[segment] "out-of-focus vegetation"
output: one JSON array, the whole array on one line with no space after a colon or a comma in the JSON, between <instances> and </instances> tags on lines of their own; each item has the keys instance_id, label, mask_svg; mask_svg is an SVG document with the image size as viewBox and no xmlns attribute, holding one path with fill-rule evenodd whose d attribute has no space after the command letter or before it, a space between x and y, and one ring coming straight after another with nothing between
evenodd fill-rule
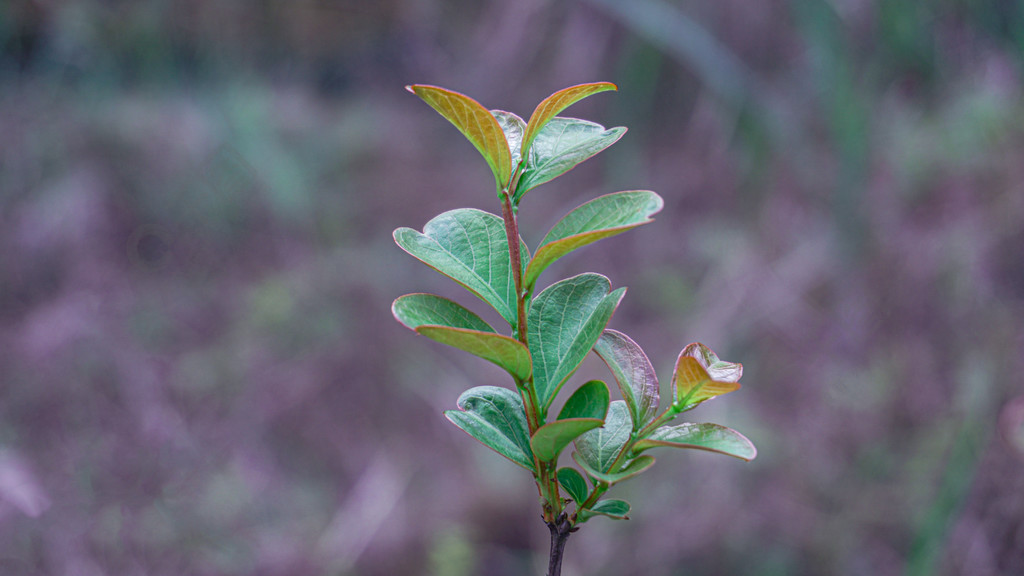
<instances>
[{"instance_id":1,"label":"out-of-focus vegetation","mask_svg":"<svg viewBox=\"0 0 1024 576\"><path fill-rule=\"evenodd\" d=\"M629 186L657 190L667 201L658 223L556 264L561 276L597 268L632 291L612 321L647 349L664 379L680 346L697 339L745 365L744 389L727 403L707 405L701 417L733 423L758 443L761 456L748 466L697 454L659 460L657 480L622 494L635 505L634 525L596 524L574 543L564 563L566 575L1021 574L1024 568L1024 8L1018 2L942 0L672 2L661 0L556 2L13 1L0 4L0 572L4 574L541 574L547 532L532 514L535 494L509 477L508 465L447 424L440 415L468 385L506 382L499 370L410 335L390 319L389 302L411 285L474 305L442 280L409 264L389 234L459 205L497 211L489 175L461 137L401 89L411 81L446 85L521 114L556 87L600 79L619 83L618 94L579 105L578 115L632 130L617 147L530 197L525 237L533 245L560 214L593 195ZM598 362L587 362L577 378L608 377ZM657 246L648 257L636 259L638 244Z\"/></svg>"}]
</instances>

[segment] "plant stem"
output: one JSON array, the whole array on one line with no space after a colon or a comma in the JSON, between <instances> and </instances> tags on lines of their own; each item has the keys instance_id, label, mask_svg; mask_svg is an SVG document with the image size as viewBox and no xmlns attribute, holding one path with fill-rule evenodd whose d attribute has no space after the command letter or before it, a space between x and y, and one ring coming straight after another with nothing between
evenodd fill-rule
<instances>
[{"instance_id":1,"label":"plant stem","mask_svg":"<svg viewBox=\"0 0 1024 576\"><path fill-rule=\"evenodd\" d=\"M500 192L499 197L502 201L502 213L509 250L510 262L516 295L517 307L516 337L523 345L528 347L525 295L522 290L522 271L519 236L516 215L513 209L508 191ZM542 424L538 409L539 403L531 376L524 381L516 383L523 401L529 429L531 436Z\"/></svg>"},{"instance_id":2,"label":"plant stem","mask_svg":"<svg viewBox=\"0 0 1024 576\"><path fill-rule=\"evenodd\" d=\"M517 219L509 192L505 190L498 195L502 202L502 213L509 249L510 263L516 295L517 307L516 337L523 345L528 347L526 307L527 294L523 290L523 275ZM544 502L543 508L544 520L550 525L562 515L562 502L557 481L556 464L548 461L542 461L535 456L534 462L539 493ZM517 382L517 387L523 400L529 431L531 437L544 423L544 412L536 393L532 377L523 382Z\"/></svg>"},{"instance_id":3,"label":"plant stem","mask_svg":"<svg viewBox=\"0 0 1024 576\"><path fill-rule=\"evenodd\" d=\"M576 530L569 521L566 515L563 513L558 516L555 522L549 522L548 525L551 535L551 543L547 576L560 576L562 559L566 543L570 534Z\"/></svg>"},{"instance_id":4,"label":"plant stem","mask_svg":"<svg viewBox=\"0 0 1024 576\"><path fill-rule=\"evenodd\" d=\"M636 437L641 438L645 437L662 425L673 420L680 412L675 402L660 415L638 432L636 433Z\"/></svg>"},{"instance_id":5,"label":"plant stem","mask_svg":"<svg viewBox=\"0 0 1024 576\"><path fill-rule=\"evenodd\" d=\"M508 192L503 192L501 196L502 202L502 212L510 254L510 263L512 270L517 303L517 338L524 346L528 346L526 319L526 300L522 284L522 271L519 236L516 216Z\"/></svg>"},{"instance_id":6,"label":"plant stem","mask_svg":"<svg viewBox=\"0 0 1024 576\"><path fill-rule=\"evenodd\" d=\"M499 197L502 201L502 213L509 250L510 263L516 295L517 307L516 337L523 345L528 347L528 343L526 323L525 298L522 289L522 270L518 226L516 216L512 206L508 190L500 192ZM516 383L523 401L531 436L541 425L538 410L538 401L531 377L526 380Z\"/></svg>"},{"instance_id":7,"label":"plant stem","mask_svg":"<svg viewBox=\"0 0 1024 576\"><path fill-rule=\"evenodd\" d=\"M598 484L589 496L586 501L579 505L577 511L583 509L587 509L593 506L605 492L609 489L610 485L606 482L598 482Z\"/></svg>"},{"instance_id":8,"label":"plant stem","mask_svg":"<svg viewBox=\"0 0 1024 576\"><path fill-rule=\"evenodd\" d=\"M559 485L557 481L556 463L549 461L543 461L539 463L539 474L538 483L542 486L541 490L542 496L545 501L543 508L545 522L551 523L555 519L563 515L563 502L560 495Z\"/></svg>"}]
</instances>

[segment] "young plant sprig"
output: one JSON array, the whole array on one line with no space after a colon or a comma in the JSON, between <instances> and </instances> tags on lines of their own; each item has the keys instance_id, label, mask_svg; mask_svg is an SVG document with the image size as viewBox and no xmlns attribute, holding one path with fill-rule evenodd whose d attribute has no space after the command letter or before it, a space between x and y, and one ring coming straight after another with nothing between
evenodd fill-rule
<instances>
[{"instance_id":1,"label":"young plant sprig","mask_svg":"<svg viewBox=\"0 0 1024 576\"><path fill-rule=\"evenodd\" d=\"M757 455L754 445L739 432L710 422L668 425L675 417L712 398L740 389L741 365L722 361L702 343L689 344L679 355L672 378L670 405L659 413L659 383L648 357L630 337L606 327L626 289L611 290L610 280L600 274L586 273L558 281L534 295L539 277L550 264L578 248L648 223L664 204L656 193L640 189L603 195L572 210L549 231L532 255L518 233L518 205L528 191L561 175L616 142L627 130L556 115L582 98L617 87L610 83L589 83L562 89L540 102L526 123L514 113L487 109L468 96L425 84L406 87L456 126L482 154L494 176L502 216L473 209L454 209L431 219L421 232L405 227L394 231L395 242L406 252L461 285L495 309L510 326L510 335L501 334L470 310L450 300L431 294L409 294L396 299L391 310L398 321L417 333L488 360L509 372L515 387L479 386L465 391L445 416L466 433L532 474L540 495L543 519L552 533L548 576L560 575L562 553L569 534L595 515L626 520L631 506L623 500L602 498L610 488L649 469L656 460L644 452L657 446L705 450L749 461ZM592 350L607 364L623 399L611 401L608 385L598 379L586 382L569 395L555 419L548 412L560 390ZM572 459L579 468L557 466L561 452L573 443Z\"/></svg>"}]
</instances>

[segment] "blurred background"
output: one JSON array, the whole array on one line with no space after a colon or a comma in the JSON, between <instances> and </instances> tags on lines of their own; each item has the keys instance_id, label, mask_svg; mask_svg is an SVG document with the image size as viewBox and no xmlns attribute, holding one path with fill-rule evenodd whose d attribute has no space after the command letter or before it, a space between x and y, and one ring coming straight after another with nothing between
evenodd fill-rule
<instances>
[{"instance_id":1,"label":"blurred background","mask_svg":"<svg viewBox=\"0 0 1024 576\"><path fill-rule=\"evenodd\" d=\"M1024 4L1011 0L521 1L353 0L177 1L11 0L0 4L0 573L14 575L520 575L545 573L548 538L529 476L451 426L440 414L470 385L509 383L497 367L410 333L391 318L390 302L402 293L432 290L484 312L480 302L397 249L390 232L460 206L499 211L487 165L458 132L402 86L435 83L526 117L541 98L569 84L607 80L621 89L583 101L565 113L631 129L621 143L524 199L521 230L532 248L561 214L597 195L623 189L653 189L667 201L655 223L568 256L543 276L542 284L588 270L631 288L612 323L646 348L666 388L678 350L694 340L745 366L744 389L687 415L732 426L755 440L761 455L750 464L706 453L663 450L653 471L617 489L634 506L630 521L593 520L569 540L564 575L1024 575ZM610 378L598 360L590 358L575 378Z\"/></svg>"}]
</instances>

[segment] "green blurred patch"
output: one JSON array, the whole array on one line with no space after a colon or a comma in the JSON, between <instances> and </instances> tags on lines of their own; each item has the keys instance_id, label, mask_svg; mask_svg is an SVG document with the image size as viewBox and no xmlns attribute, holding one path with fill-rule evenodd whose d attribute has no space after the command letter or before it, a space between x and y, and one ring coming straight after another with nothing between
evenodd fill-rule
<instances>
[{"instance_id":1,"label":"green blurred patch","mask_svg":"<svg viewBox=\"0 0 1024 576\"><path fill-rule=\"evenodd\" d=\"M465 529L458 525L453 525L439 529L432 539L428 553L429 573L434 576L468 576L477 572L476 546L470 539Z\"/></svg>"},{"instance_id":2,"label":"green blurred patch","mask_svg":"<svg viewBox=\"0 0 1024 576\"><path fill-rule=\"evenodd\" d=\"M271 342L280 353L288 355L335 347L339 342L347 326L342 309L325 294L319 293L320 288L313 279L303 274L291 273L271 276L251 287L246 298L246 325Z\"/></svg>"}]
</instances>

